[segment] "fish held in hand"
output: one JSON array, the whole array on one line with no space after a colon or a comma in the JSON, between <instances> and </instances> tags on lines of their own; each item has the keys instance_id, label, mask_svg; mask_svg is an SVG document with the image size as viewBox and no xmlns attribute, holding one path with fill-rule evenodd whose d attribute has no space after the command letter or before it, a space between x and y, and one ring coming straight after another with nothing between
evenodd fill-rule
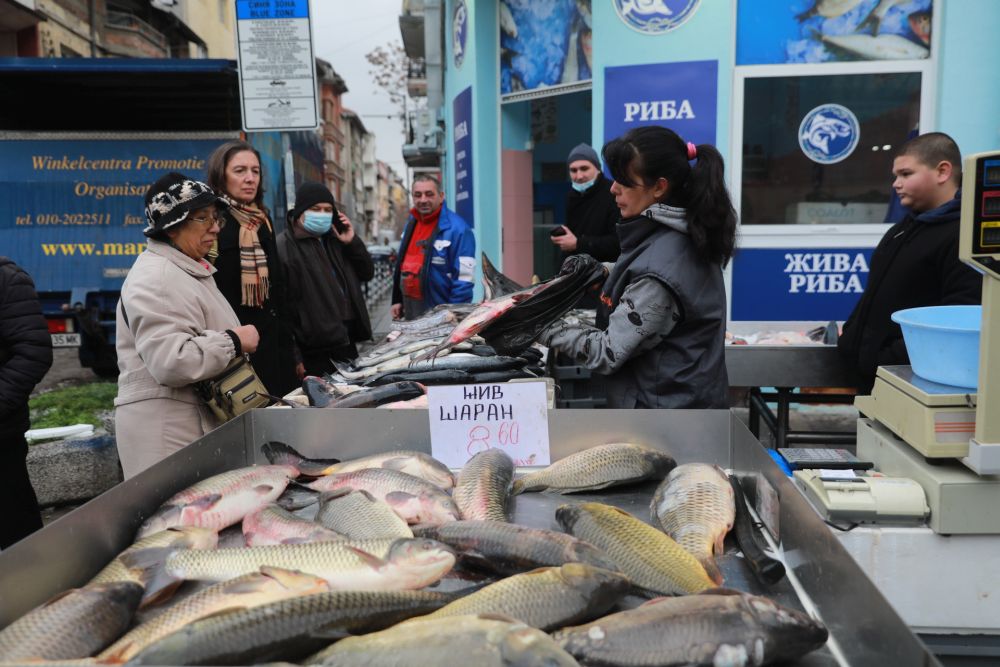
<instances>
[{"instance_id":1,"label":"fish held in hand","mask_svg":"<svg viewBox=\"0 0 1000 667\"><path fill-rule=\"evenodd\" d=\"M320 506L316 516L316 521L326 527L352 540L399 538L412 538L413 534L408 524L385 503L364 490L356 491L342 489L320 495Z\"/></svg>"},{"instance_id":2,"label":"fish held in hand","mask_svg":"<svg viewBox=\"0 0 1000 667\"><path fill-rule=\"evenodd\" d=\"M421 527L416 531L418 535L443 542L455 548L462 562L483 569L505 575L515 574L547 566L558 566L575 561L614 571L618 566L603 552L593 545L566 533L525 527L515 524L490 521L458 521L443 524L439 526Z\"/></svg>"},{"instance_id":3,"label":"fish held in hand","mask_svg":"<svg viewBox=\"0 0 1000 667\"><path fill-rule=\"evenodd\" d=\"M576 505L562 505L556 511L556 519L563 529L603 550L637 588L662 595L696 593L715 586L702 565L669 536L618 508L598 503L587 502Z\"/></svg>"},{"instance_id":4,"label":"fish held in hand","mask_svg":"<svg viewBox=\"0 0 1000 667\"><path fill-rule=\"evenodd\" d=\"M543 469L526 475L514 481L513 495L531 491L551 490L561 493L569 493L602 489L652 479L661 479L676 466L675 460L668 454L660 450L634 443L613 443L592 447L565 457Z\"/></svg>"},{"instance_id":5,"label":"fish held in hand","mask_svg":"<svg viewBox=\"0 0 1000 667\"><path fill-rule=\"evenodd\" d=\"M650 507L651 515L667 534L689 553L696 557L716 584L722 585L723 577L713 556L722 555L725 536L733 526L735 515L734 492L725 472L717 466L701 463L688 463L676 467L656 489Z\"/></svg>"},{"instance_id":6,"label":"fish held in hand","mask_svg":"<svg viewBox=\"0 0 1000 667\"><path fill-rule=\"evenodd\" d=\"M630 582L624 575L581 563L570 563L562 566L543 568L505 578L452 602L426 617L431 618L472 614L499 614L509 616L541 630L549 630L603 614L629 591Z\"/></svg>"},{"instance_id":7,"label":"fish held in hand","mask_svg":"<svg viewBox=\"0 0 1000 667\"><path fill-rule=\"evenodd\" d=\"M168 528L191 526L220 530L241 521L246 515L271 503L280 496L290 481L299 475L299 469L290 465L269 465L244 467L210 477L187 488L171 497L149 518L141 525L137 535L137 540Z\"/></svg>"},{"instance_id":8,"label":"fish held in hand","mask_svg":"<svg viewBox=\"0 0 1000 667\"><path fill-rule=\"evenodd\" d=\"M457 483L452 495L460 511L462 519L474 520L508 521L507 513L510 488L514 473L514 463L508 455L499 449L492 448L475 455L464 465L458 476Z\"/></svg>"},{"instance_id":9,"label":"fish held in hand","mask_svg":"<svg viewBox=\"0 0 1000 667\"><path fill-rule=\"evenodd\" d=\"M92 656L120 636L128 627L138 606L143 593L142 586L129 580L94 584L70 590L32 610L0 631L0 661L11 662L66 660L85 658Z\"/></svg>"},{"instance_id":10,"label":"fish held in hand","mask_svg":"<svg viewBox=\"0 0 1000 667\"><path fill-rule=\"evenodd\" d=\"M584 625L562 629L553 634L553 639L570 654L587 664L630 667L643 665L672 666L706 665L757 666L795 660L824 645L829 634L823 624L801 612L783 607L767 598L724 589L714 589L703 594L671 598L657 598L637 608L613 614Z\"/></svg>"}]
</instances>

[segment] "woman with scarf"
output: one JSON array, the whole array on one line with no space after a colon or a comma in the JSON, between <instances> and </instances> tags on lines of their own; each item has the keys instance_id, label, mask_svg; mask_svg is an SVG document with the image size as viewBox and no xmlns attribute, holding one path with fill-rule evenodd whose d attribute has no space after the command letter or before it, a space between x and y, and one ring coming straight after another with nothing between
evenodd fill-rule
<instances>
[{"instance_id":1,"label":"woman with scarf","mask_svg":"<svg viewBox=\"0 0 1000 667\"><path fill-rule=\"evenodd\" d=\"M726 408L728 383L724 354L726 300L722 269L734 251L737 218L725 186L723 158L711 144L693 145L665 127L638 127L603 146L603 158L615 182L610 187L622 216L617 226L621 254L604 281L598 310L597 327L559 323L544 332L541 341L607 378L608 408ZM577 262L598 263L590 255L573 255L564 262L563 271Z\"/></svg>"},{"instance_id":2,"label":"woman with scarf","mask_svg":"<svg viewBox=\"0 0 1000 667\"><path fill-rule=\"evenodd\" d=\"M226 223L219 235L216 249L209 256L217 270L214 277L219 288L235 311L241 323L255 325L260 335L259 347L251 357L251 364L271 395L283 396L298 386L293 338L288 318L283 311L285 286L275 242L275 234L268 212L263 204L262 168L259 154L254 147L244 141L230 141L218 147L209 158L207 168L209 185L218 193Z\"/></svg>"}]
</instances>

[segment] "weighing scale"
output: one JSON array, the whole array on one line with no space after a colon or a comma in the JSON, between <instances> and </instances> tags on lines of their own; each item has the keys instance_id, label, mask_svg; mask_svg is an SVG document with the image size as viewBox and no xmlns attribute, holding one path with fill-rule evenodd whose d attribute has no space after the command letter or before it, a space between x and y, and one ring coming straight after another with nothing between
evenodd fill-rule
<instances>
[{"instance_id":1,"label":"weighing scale","mask_svg":"<svg viewBox=\"0 0 1000 667\"><path fill-rule=\"evenodd\" d=\"M985 515L984 506L1000 506L1000 395L1000 152L972 154L964 162L959 250L959 258L982 274L983 281L978 390L941 385L915 376L909 366L878 367L872 396L858 396L855 403L859 410L874 421L859 419L857 456L875 463L877 469L885 473L916 479L927 494L931 510L931 528L940 533L997 533L998 522ZM940 522L942 517L962 517L961 521ZM948 459L959 459L964 467Z\"/></svg>"}]
</instances>

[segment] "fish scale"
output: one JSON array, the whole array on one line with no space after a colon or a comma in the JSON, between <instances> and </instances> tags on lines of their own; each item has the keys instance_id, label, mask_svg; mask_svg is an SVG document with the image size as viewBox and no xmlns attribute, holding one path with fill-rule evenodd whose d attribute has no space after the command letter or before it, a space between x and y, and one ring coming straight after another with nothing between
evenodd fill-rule
<instances>
[{"instance_id":1,"label":"fish scale","mask_svg":"<svg viewBox=\"0 0 1000 667\"><path fill-rule=\"evenodd\" d=\"M556 519L565 530L603 550L626 576L639 588L661 594L686 594L695 593L716 586L699 562L666 534L620 509L598 503L589 502L576 505L562 505L556 511Z\"/></svg>"},{"instance_id":2,"label":"fish scale","mask_svg":"<svg viewBox=\"0 0 1000 667\"><path fill-rule=\"evenodd\" d=\"M344 536L315 522L301 518L275 504L271 504L244 517L241 527L248 547L280 544L343 540Z\"/></svg>"},{"instance_id":3,"label":"fish scale","mask_svg":"<svg viewBox=\"0 0 1000 667\"><path fill-rule=\"evenodd\" d=\"M440 593L419 591L330 591L295 597L247 609L237 609L195 621L153 643L133 658L130 664L180 665L197 664L252 664L271 657L270 651L276 646L288 646L294 639L296 643L307 641L306 634L321 628L326 632L332 628L346 632L368 632L381 629L411 617L433 611L448 602L451 597Z\"/></svg>"},{"instance_id":4,"label":"fish scale","mask_svg":"<svg viewBox=\"0 0 1000 667\"><path fill-rule=\"evenodd\" d=\"M147 622L134 628L101 653L97 658L114 662L125 662L151 643L192 621L230 607L248 607L274 601L278 599L329 590L327 583L318 577L297 572L271 568L261 572L254 572L208 587L164 611Z\"/></svg>"},{"instance_id":5,"label":"fish scale","mask_svg":"<svg viewBox=\"0 0 1000 667\"><path fill-rule=\"evenodd\" d=\"M505 453L498 449L488 449L473 456L461 469L452 495L460 511L463 520L487 520L508 522L507 510L509 491L514 472L513 460Z\"/></svg>"},{"instance_id":6,"label":"fish scale","mask_svg":"<svg viewBox=\"0 0 1000 667\"><path fill-rule=\"evenodd\" d=\"M121 555L143 549L163 547L201 549L208 549L215 548L218 542L218 534L214 531L209 529L193 527L183 527L170 529L158 532L137 541L116 557L87 583L94 584L115 581L132 581L143 584L143 579L140 574L126 567L120 559Z\"/></svg>"},{"instance_id":7,"label":"fish scale","mask_svg":"<svg viewBox=\"0 0 1000 667\"><path fill-rule=\"evenodd\" d=\"M331 491L348 488L368 491L373 497L385 501L402 518L411 524L424 523L440 523L459 519L459 511L452 498L438 487L424 480L402 472L381 468L370 468L350 472L335 474L320 478L307 485L314 490L323 491Z\"/></svg>"},{"instance_id":8,"label":"fish scale","mask_svg":"<svg viewBox=\"0 0 1000 667\"><path fill-rule=\"evenodd\" d=\"M345 494L328 497L321 497L319 509L315 520L328 528L353 540L395 538L401 537L412 538L413 534L407 523L392 510L386 503L373 497L366 491L352 491Z\"/></svg>"},{"instance_id":9,"label":"fish scale","mask_svg":"<svg viewBox=\"0 0 1000 667\"><path fill-rule=\"evenodd\" d=\"M711 594L656 599L637 608L609 615L588 624L562 629L552 634L556 643L579 660L587 664L632 667L685 665L759 665L795 659L823 646L829 634L822 624L800 612L782 607L766 598L736 593L719 595Z\"/></svg>"},{"instance_id":10,"label":"fish scale","mask_svg":"<svg viewBox=\"0 0 1000 667\"><path fill-rule=\"evenodd\" d=\"M298 476L298 469L290 465L266 465L245 467L215 475L184 489L167 500L138 530L137 540L165 529L182 526L194 526L219 530L240 521L245 515L274 501L284 490L290 480Z\"/></svg>"},{"instance_id":11,"label":"fish scale","mask_svg":"<svg viewBox=\"0 0 1000 667\"><path fill-rule=\"evenodd\" d=\"M696 557L717 584L723 584L723 577L712 555L722 555L724 538L732 527L735 517L734 493L725 473L717 466L701 463L682 464L671 471L655 492L650 506L651 516L655 518L665 532L689 553Z\"/></svg>"},{"instance_id":12,"label":"fish scale","mask_svg":"<svg viewBox=\"0 0 1000 667\"><path fill-rule=\"evenodd\" d=\"M523 492L549 489L563 493L602 489L611 486L665 476L677 463L665 452L638 444L626 443L610 443L589 448L566 457L539 471L527 474L514 482L512 494L516 495Z\"/></svg>"},{"instance_id":13,"label":"fish scale","mask_svg":"<svg viewBox=\"0 0 1000 667\"><path fill-rule=\"evenodd\" d=\"M579 563L571 563L558 567L550 567L508 577L450 603L424 618L433 618L472 614L497 614L509 616L541 630L549 630L602 614L628 592L630 583L624 575Z\"/></svg>"},{"instance_id":14,"label":"fish scale","mask_svg":"<svg viewBox=\"0 0 1000 667\"><path fill-rule=\"evenodd\" d=\"M75 589L32 610L0 631L0 662L18 662L38 660L69 660L89 657L115 639L127 628L142 596L143 588L135 582L108 582Z\"/></svg>"}]
</instances>

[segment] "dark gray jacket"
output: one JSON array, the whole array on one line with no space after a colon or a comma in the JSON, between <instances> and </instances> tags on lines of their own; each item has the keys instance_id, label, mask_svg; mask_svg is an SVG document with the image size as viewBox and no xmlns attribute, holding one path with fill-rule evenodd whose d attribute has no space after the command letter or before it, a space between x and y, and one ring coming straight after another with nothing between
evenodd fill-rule
<instances>
[{"instance_id":1,"label":"dark gray jacket","mask_svg":"<svg viewBox=\"0 0 1000 667\"><path fill-rule=\"evenodd\" d=\"M724 343L726 312L725 290L720 266L698 260L689 236L684 210L656 204L639 217L618 223L622 252L603 287L597 327L559 324L546 331L541 341L571 356L593 370L608 375L607 390L608 406L616 408L726 408L728 383L724 359Z\"/></svg>"}]
</instances>

